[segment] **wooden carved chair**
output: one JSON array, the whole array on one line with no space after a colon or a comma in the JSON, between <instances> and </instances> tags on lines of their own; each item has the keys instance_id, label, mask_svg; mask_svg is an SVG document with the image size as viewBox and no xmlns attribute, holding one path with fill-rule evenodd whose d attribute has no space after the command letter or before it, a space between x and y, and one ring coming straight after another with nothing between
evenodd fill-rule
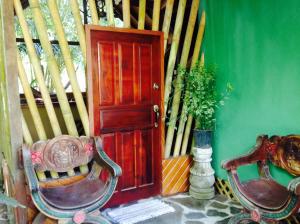
<instances>
[{"instance_id":1,"label":"wooden carved chair","mask_svg":"<svg viewBox=\"0 0 300 224\"><path fill-rule=\"evenodd\" d=\"M227 170L230 184L236 196L244 208L243 212L231 218L230 223L238 223L244 220L250 220L261 223L276 223L280 220L284 219L292 214L297 213L300 206L300 177L293 178L287 187L285 187L273 180L270 174L268 164L270 162L277 166L282 168L294 176L300 176L300 135L278 136L269 137L264 135L257 138L257 142L252 152L249 154L223 163L223 168ZM240 182L237 172L237 167L253 163L257 163L259 171L260 178L244 182Z\"/></svg>"},{"instance_id":2,"label":"wooden carved chair","mask_svg":"<svg viewBox=\"0 0 300 224\"><path fill-rule=\"evenodd\" d=\"M102 148L102 143L100 137L74 137L63 135L47 141L39 141L35 143L30 147L23 145L22 151L24 167L33 202L40 211L47 216L56 219L63 223L110 223L98 214L100 209L112 196L116 186L118 178L121 174L121 168L111 160L104 152Z\"/></svg>"}]
</instances>

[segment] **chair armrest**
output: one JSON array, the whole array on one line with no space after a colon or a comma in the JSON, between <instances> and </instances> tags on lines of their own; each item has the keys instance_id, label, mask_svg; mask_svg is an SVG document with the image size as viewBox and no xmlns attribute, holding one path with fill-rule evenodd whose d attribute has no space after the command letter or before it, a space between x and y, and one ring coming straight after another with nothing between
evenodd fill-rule
<instances>
[{"instance_id":1,"label":"chair armrest","mask_svg":"<svg viewBox=\"0 0 300 224\"><path fill-rule=\"evenodd\" d=\"M34 167L32 163L30 150L27 145L23 145L22 150L22 154L23 158L24 168L27 179L28 185L31 192L35 192L39 190L39 183L35 173Z\"/></svg>"},{"instance_id":2,"label":"chair armrest","mask_svg":"<svg viewBox=\"0 0 300 224\"><path fill-rule=\"evenodd\" d=\"M246 155L242 156L236 158L222 163L222 168L228 171L229 170L236 170L237 167L249 164L251 164L255 163L259 161L265 161L267 158L266 153L263 146L264 142L267 140L267 136L265 135L261 135L263 136L259 136L256 141L256 145L252 148L250 153Z\"/></svg>"},{"instance_id":3,"label":"chair armrest","mask_svg":"<svg viewBox=\"0 0 300 224\"><path fill-rule=\"evenodd\" d=\"M293 179L289 182L287 189L288 187L288 190L292 192L297 195L300 195L300 177L297 177Z\"/></svg>"},{"instance_id":4,"label":"chair armrest","mask_svg":"<svg viewBox=\"0 0 300 224\"><path fill-rule=\"evenodd\" d=\"M101 138L97 136L98 137L94 137L96 147L99 161L95 160L101 165L103 165L104 164L110 171L113 175L114 177L118 177L122 175L122 170L120 166L115 163L115 162L110 159L104 151L102 145L102 140Z\"/></svg>"}]
</instances>

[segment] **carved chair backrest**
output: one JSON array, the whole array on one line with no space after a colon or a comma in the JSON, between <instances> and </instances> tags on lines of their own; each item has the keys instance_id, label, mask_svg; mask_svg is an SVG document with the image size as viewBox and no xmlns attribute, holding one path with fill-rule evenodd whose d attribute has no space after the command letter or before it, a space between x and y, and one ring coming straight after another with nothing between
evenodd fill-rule
<instances>
[{"instance_id":1,"label":"carved chair backrest","mask_svg":"<svg viewBox=\"0 0 300 224\"><path fill-rule=\"evenodd\" d=\"M284 169L288 172L293 175L298 176L300 175L300 135L290 135L286 136L273 136L264 142L262 146L263 149L266 153L269 160L275 165Z\"/></svg>"},{"instance_id":2,"label":"carved chair backrest","mask_svg":"<svg viewBox=\"0 0 300 224\"><path fill-rule=\"evenodd\" d=\"M47 179L46 172L49 171L52 178L56 179L60 177L59 173L66 173L70 176L75 176L75 172L74 168L79 167L80 173L87 173L88 169L87 164L92 160L93 156L94 141L93 138L83 137L74 137L63 135L54 138L50 140L43 141L39 141L33 144L30 149L31 151L31 158L38 177L40 181L44 181Z\"/></svg>"}]
</instances>

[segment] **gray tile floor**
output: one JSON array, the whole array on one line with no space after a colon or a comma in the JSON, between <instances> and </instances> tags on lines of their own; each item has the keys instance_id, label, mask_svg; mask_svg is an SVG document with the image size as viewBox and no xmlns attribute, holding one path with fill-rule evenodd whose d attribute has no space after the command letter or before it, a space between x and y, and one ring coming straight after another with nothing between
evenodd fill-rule
<instances>
[{"instance_id":1,"label":"gray tile floor","mask_svg":"<svg viewBox=\"0 0 300 224\"><path fill-rule=\"evenodd\" d=\"M216 195L213 199L209 200L197 200L191 197L187 194L178 194L178 195L162 198L161 198L164 202L169 204L176 210L175 212L166 214L137 223L140 224L223 224L227 224L231 216L241 211L241 206L237 203L228 199L224 196L220 195Z\"/></svg>"}]
</instances>

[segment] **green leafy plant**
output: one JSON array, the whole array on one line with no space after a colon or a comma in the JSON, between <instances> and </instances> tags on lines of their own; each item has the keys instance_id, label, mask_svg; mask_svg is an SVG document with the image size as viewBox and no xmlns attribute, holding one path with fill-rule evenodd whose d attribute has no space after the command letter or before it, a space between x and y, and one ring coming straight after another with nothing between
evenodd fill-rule
<instances>
[{"instance_id":1,"label":"green leafy plant","mask_svg":"<svg viewBox=\"0 0 300 224\"><path fill-rule=\"evenodd\" d=\"M179 68L179 73L185 80L184 84L185 92L184 98L185 98L184 102L186 105L186 109L185 114L190 114L195 118L196 122L195 128L201 130L214 130L216 120L215 116L215 112L218 107L224 105L225 100L228 99L229 94L233 89L230 83L227 83L226 89L224 93L218 94L216 90L216 69L212 66L206 67L202 65L199 62L188 71L180 67Z\"/></svg>"}]
</instances>

